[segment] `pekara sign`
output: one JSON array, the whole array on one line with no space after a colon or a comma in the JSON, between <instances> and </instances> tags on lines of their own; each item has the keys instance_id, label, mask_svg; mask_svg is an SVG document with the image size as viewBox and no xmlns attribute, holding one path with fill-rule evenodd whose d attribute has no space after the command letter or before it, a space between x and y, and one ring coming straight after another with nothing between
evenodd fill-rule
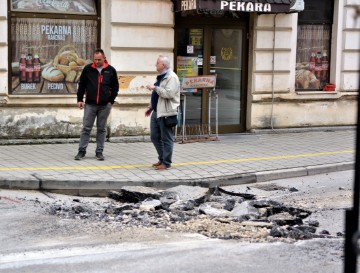
<instances>
[{"instance_id":1,"label":"pekara sign","mask_svg":"<svg viewBox=\"0 0 360 273\"><path fill-rule=\"evenodd\" d=\"M290 12L290 1L267 1L264 3L266 1L248 0L225 0L221 1L217 0L178 0L176 4L176 11L188 11L192 10L203 11L223 11L246 12L273 13L277 13Z\"/></svg>"},{"instance_id":2,"label":"pekara sign","mask_svg":"<svg viewBox=\"0 0 360 273\"><path fill-rule=\"evenodd\" d=\"M182 80L182 87L183 91L184 89L203 88L214 88L216 84L216 75L204 75L200 76L184 76Z\"/></svg>"}]
</instances>

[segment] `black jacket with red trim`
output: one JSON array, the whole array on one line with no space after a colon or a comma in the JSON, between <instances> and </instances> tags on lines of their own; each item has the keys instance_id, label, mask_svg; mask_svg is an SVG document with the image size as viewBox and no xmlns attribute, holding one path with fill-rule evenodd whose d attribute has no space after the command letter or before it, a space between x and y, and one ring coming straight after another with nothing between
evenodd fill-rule
<instances>
[{"instance_id":1,"label":"black jacket with red trim","mask_svg":"<svg viewBox=\"0 0 360 273\"><path fill-rule=\"evenodd\" d=\"M85 102L88 104L101 105L105 105L109 103L113 104L118 94L119 88L119 84L117 74L115 68L110 65L106 60L100 74L94 63L85 66L80 77L77 94L77 101L82 102L84 98L84 94L86 94Z\"/></svg>"}]
</instances>

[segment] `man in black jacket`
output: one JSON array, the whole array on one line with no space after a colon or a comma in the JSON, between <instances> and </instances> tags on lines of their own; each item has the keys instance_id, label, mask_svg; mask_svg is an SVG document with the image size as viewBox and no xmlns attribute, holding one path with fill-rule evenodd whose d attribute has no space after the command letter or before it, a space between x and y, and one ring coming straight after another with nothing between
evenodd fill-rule
<instances>
[{"instance_id":1,"label":"man in black jacket","mask_svg":"<svg viewBox=\"0 0 360 273\"><path fill-rule=\"evenodd\" d=\"M81 134L78 153L75 157L75 160L80 160L85 156L90 137L91 131L96 118L97 135L96 133L96 146L95 155L98 160L104 160L103 152L106 135L106 123L111 109L119 90L119 85L117 75L115 68L108 64L103 49L96 49L93 56L93 63L85 66L82 72L78 86L77 99L77 105L80 109L84 109L83 126ZM85 104L84 102L84 94L86 94Z\"/></svg>"}]
</instances>

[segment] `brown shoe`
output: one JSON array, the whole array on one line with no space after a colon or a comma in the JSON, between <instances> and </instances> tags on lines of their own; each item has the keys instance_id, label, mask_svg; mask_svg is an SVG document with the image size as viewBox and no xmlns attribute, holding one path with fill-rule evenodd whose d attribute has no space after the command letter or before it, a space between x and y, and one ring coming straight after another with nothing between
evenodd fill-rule
<instances>
[{"instance_id":1,"label":"brown shoe","mask_svg":"<svg viewBox=\"0 0 360 273\"><path fill-rule=\"evenodd\" d=\"M151 167L156 167L162 164L160 161L151 165L153 166Z\"/></svg>"},{"instance_id":2,"label":"brown shoe","mask_svg":"<svg viewBox=\"0 0 360 273\"><path fill-rule=\"evenodd\" d=\"M164 166L166 165L161 164L155 167L156 170L167 170L169 167Z\"/></svg>"}]
</instances>

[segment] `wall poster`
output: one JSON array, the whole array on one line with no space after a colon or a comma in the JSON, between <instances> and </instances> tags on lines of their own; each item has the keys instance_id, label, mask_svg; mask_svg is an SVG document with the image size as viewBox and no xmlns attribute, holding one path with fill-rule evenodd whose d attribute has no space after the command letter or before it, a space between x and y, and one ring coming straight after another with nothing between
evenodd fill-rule
<instances>
[{"instance_id":1,"label":"wall poster","mask_svg":"<svg viewBox=\"0 0 360 273\"><path fill-rule=\"evenodd\" d=\"M298 28L297 53L296 60L296 71L295 86L296 90L323 90L324 86L329 83L329 72L330 62L329 58L331 31L331 25L299 25Z\"/></svg>"},{"instance_id":2,"label":"wall poster","mask_svg":"<svg viewBox=\"0 0 360 273\"><path fill-rule=\"evenodd\" d=\"M77 20L29 18L12 18L11 25L11 86L12 94L68 94L77 92L77 85L82 70L85 65L92 62L92 55L97 46L98 29L96 20Z\"/></svg>"},{"instance_id":3,"label":"wall poster","mask_svg":"<svg viewBox=\"0 0 360 273\"><path fill-rule=\"evenodd\" d=\"M197 59L199 58L195 57L177 56L177 67L176 71L178 76L180 80L181 81L184 76L197 76L198 74L198 70Z\"/></svg>"},{"instance_id":4,"label":"wall poster","mask_svg":"<svg viewBox=\"0 0 360 273\"><path fill-rule=\"evenodd\" d=\"M181 85L184 77L185 76L197 76L198 74L198 66L197 62L198 58L196 57L177 56L177 67L176 72L178 76L181 83ZM194 89L188 89L187 92L195 92L198 90Z\"/></svg>"}]
</instances>

